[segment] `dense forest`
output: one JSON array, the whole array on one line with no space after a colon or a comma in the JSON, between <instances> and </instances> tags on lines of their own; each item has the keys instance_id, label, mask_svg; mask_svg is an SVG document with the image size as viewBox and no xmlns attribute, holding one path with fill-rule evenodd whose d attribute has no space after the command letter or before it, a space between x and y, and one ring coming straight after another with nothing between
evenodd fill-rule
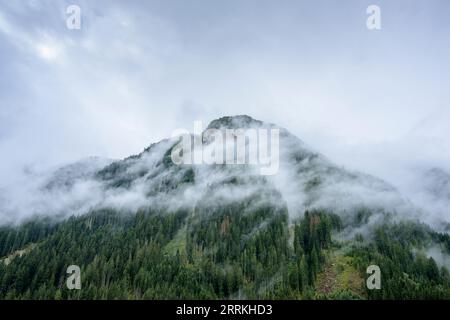
<instances>
[{"instance_id":1,"label":"dense forest","mask_svg":"<svg viewBox=\"0 0 450 320\"><path fill-rule=\"evenodd\" d=\"M448 271L426 256L424 250L432 244L450 253L450 236L432 231L427 226L414 222L392 223L378 226L368 235L356 234L351 240L338 237L346 227L338 215L322 210L307 210L301 218L290 220L286 209L265 205L244 211L245 202L224 206L172 212L165 210L143 209L134 214L127 214L110 209L99 210L63 221L53 221L46 219L35 219L18 226L4 226L0 228L0 299L417 299L450 299L450 277ZM366 267L373 264L380 266L382 283L380 290L370 290L365 287ZM66 285L67 269L71 265L78 265L81 270L82 290L69 290Z\"/></svg>"}]
</instances>

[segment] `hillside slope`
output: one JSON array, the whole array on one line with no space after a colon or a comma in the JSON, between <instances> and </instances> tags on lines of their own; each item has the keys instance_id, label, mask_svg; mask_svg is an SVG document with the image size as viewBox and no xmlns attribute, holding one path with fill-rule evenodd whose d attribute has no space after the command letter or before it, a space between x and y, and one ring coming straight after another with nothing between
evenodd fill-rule
<instances>
[{"instance_id":1,"label":"hillside slope","mask_svg":"<svg viewBox=\"0 0 450 320\"><path fill-rule=\"evenodd\" d=\"M0 298L152 299L181 298L201 299L246 298L264 299L353 298L450 298L450 279L446 268L429 256L430 247L448 256L450 250L450 237L419 222L418 211L389 184L377 178L337 166L284 129L244 116L215 119L207 129L276 128L280 130L280 165L278 173L270 177L259 174L258 165L177 165L172 162L171 153L181 142L179 138L168 139L151 145L140 154L91 170L94 166L84 165L83 174L74 173L74 166L58 169L35 190L34 199L39 199L39 207L29 202L27 209L35 215L17 225L0 226L0 258L6 258L25 248L31 248L21 255L0 264ZM70 291L65 287L66 268L70 265L79 265L82 271L83 290ZM380 265L383 287L375 291L365 288L366 268L372 264ZM216 143L204 135L204 142L209 145Z\"/></svg>"}]
</instances>

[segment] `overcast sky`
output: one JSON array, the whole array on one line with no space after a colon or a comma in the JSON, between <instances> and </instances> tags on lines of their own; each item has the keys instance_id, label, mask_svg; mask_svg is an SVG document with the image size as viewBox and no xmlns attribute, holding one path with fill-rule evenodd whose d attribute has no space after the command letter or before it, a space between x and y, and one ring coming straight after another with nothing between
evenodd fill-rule
<instances>
[{"instance_id":1,"label":"overcast sky","mask_svg":"<svg viewBox=\"0 0 450 320\"><path fill-rule=\"evenodd\" d=\"M111 1L0 0L0 174L3 185L26 168L31 171L91 156L122 158L139 152L151 143L169 136L175 128L193 129L193 120L203 120L205 124L220 116L242 114L281 125L339 164L388 178L400 168L418 164L437 165L450 170L450 2L443 0L375 0L315 1L209 0ZM81 30L69 30L66 26L66 7L72 3L81 7ZM373 3L381 7L382 30L368 30L366 8Z\"/></svg>"}]
</instances>

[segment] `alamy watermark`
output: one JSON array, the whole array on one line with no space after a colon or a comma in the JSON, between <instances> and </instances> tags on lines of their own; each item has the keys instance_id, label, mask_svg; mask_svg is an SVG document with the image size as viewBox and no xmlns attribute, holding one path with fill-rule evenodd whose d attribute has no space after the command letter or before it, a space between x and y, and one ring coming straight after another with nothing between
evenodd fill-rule
<instances>
[{"instance_id":1,"label":"alamy watermark","mask_svg":"<svg viewBox=\"0 0 450 320\"><path fill-rule=\"evenodd\" d=\"M81 30L81 8L77 5L73 4L66 7L66 13L68 16L66 19L66 27L70 30ZM366 10L368 16L366 22L366 27L370 30L381 30L381 8L377 5L369 5Z\"/></svg>"},{"instance_id":2,"label":"alamy watermark","mask_svg":"<svg viewBox=\"0 0 450 320\"><path fill-rule=\"evenodd\" d=\"M70 265L67 269L66 273L70 276L67 278L66 285L69 290L80 290L81 288L81 271L79 266L75 265Z\"/></svg>"},{"instance_id":3,"label":"alamy watermark","mask_svg":"<svg viewBox=\"0 0 450 320\"><path fill-rule=\"evenodd\" d=\"M81 10L80 6L76 5L69 5L66 9L66 13L68 16L66 20L66 27L70 30L77 30L81 29Z\"/></svg>"},{"instance_id":4,"label":"alamy watermark","mask_svg":"<svg viewBox=\"0 0 450 320\"><path fill-rule=\"evenodd\" d=\"M378 290L381 289L381 271L379 266L375 265L371 265L367 267L366 273L371 275L367 278L366 283L366 285L369 290L374 290L374 289Z\"/></svg>"},{"instance_id":5,"label":"alamy watermark","mask_svg":"<svg viewBox=\"0 0 450 320\"><path fill-rule=\"evenodd\" d=\"M369 30L381 30L381 10L379 6L377 5L371 5L367 7L366 13L369 15L366 21L366 25Z\"/></svg>"},{"instance_id":6,"label":"alamy watermark","mask_svg":"<svg viewBox=\"0 0 450 320\"><path fill-rule=\"evenodd\" d=\"M279 169L279 129L275 128L219 129L212 128L202 131L203 126L201 121L194 121L194 131L192 135L185 129L178 129L173 132L172 137L182 137L181 143L172 149L171 156L172 162L178 165L184 164L207 165L221 164L230 165L250 165L259 166L260 175L273 175L277 173Z\"/></svg>"}]
</instances>

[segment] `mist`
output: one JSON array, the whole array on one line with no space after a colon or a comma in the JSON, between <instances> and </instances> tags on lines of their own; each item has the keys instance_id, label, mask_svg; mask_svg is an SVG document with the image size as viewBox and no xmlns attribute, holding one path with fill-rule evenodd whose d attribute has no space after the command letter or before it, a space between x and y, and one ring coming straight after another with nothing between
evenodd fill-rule
<instances>
[{"instance_id":1,"label":"mist","mask_svg":"<svg viewBox=\"0 0 450 320\"><path fill-rule=\"evenodd\" d=\"M69 165L38 173L30 172L25 173L22 181L4 190L0 208L2 223L19 223L33 216L46 216L62 218L87 213L97 209L110 208L121 212L135 214L138 210L150 208L171 211L186 209L192 212L200 208L207 212L223 206L241 204L243 214L260 207L286 209L290 219L295 220L303 215L306 210L323 209L339 214L349 224L359 210L367 209L374 213L367 225L375 225L382 222L387 213L394 214L394 219L424 219L423 212L389 183L372 176L338 166L283 128L279 128L281 133L280 144L280 170L273 176L262 176L257 165L184 165L165 162L172 149L180 148L183 142L181 138L166 139L151 145L141 153L121 160L90 158ZM274 128L273 124L262 123L254 120L242 121L251 118L238 116L225 121L230 127L253 128ZM215 140L209 142L208 148L214 149Z\"/></svg>"}]
</instances>

